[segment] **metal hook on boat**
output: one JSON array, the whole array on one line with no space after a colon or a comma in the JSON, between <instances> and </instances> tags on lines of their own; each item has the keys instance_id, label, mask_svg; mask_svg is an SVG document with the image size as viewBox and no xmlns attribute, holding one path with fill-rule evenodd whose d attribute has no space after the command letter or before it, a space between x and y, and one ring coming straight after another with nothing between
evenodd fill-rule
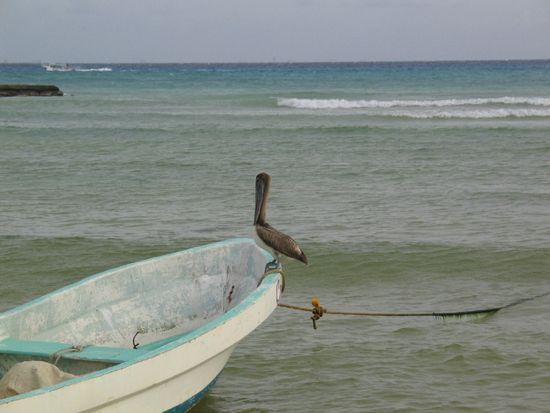
<instances>
[{"instance_id":1,"label":"metal hook on boat","mask_svg":"<svg viewBox=\"0 0 550 413\"><path fill-rule=\"evenodd\" d=\"M133 347L133 349L137 349L140 344L141 343L136 343L135 338L136 340L137 335L140 334L141 331L138 330L133 337L132 341Z\"/></svg>"}]
</instances>

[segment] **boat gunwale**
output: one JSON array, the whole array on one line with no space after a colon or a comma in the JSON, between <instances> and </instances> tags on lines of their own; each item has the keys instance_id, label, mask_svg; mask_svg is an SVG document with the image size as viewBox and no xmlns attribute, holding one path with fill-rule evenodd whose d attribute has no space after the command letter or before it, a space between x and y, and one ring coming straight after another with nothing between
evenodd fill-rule
<instances>
[{"instance_id":1,"label":"boat gunwale","mask_svg":"<svg viewBox=\"0 0 550 413\"><path fill-rule=\"evenodd\" d=\"M169 342L124 362L79 376L53 385L37 389L21 394L6 398L0 400L0 405L14 402L18 400L36 396L78 383L97 378L116 371L121 370L138 363L174 349L195 340L229 321L234 318L254 304L267 293L271 286L277 283L282 275L278 273L273 273L264 278L261 284L234 307L223 314ZM245 243L255 245L254 239L246 238L234 238L190 248L180 251L127 264L92 275L28 302L15 307L1 314L0 318L5 315L20 311L70 289L108 275L116 271L144 263L182 254L195 252L232 244ZM261 252L267 260L273 259L270 253L260 248Z\"/></svg>"}]
</instances>

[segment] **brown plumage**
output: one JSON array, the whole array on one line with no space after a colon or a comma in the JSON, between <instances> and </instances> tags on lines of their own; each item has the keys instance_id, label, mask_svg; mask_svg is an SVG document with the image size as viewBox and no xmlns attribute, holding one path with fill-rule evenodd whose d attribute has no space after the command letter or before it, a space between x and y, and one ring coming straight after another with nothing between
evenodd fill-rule
<instances>
[{"instance_id":1,"label":"brown plumage","mask_svg":"<svg viewBox=\"0 0 550 413\"><path fill-rule=\"evenodd\" d=\"M297 243L289 236L279 231L266 222L268 199L271 181L271 177L267 173L263 172L256 176L256 201L254 222L255 230L261 246L271 251L278 262L281 255L303 262L304 264L308 264L307 257Z\"/></svg>"}]
</instances>

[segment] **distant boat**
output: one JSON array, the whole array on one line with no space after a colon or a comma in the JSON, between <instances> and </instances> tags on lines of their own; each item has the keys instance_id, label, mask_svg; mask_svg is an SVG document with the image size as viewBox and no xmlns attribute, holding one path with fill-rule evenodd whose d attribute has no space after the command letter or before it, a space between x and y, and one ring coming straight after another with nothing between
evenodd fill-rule
<instances>
[{"instance_id":1,"label":"distant boat","mask_svg":"<svg viewBox=\"0 0 550 413\"><path fill-rule=\"evenodd\" d=\"M46 71L55 72L53 71L62 72L67 72L74 71L75 69L69 65L65 63L53 63L55 64L49 63L45 63L41 65Z\"/></svg>"},{"instance_id":2,"label":"distant boat","mask_svg":"<svg viewBox=\"0 0 550 413\"><path fill-rule=\"evenodd\" d=\"M271 273L258 285L266 264L274 258L249 239L231 239L127 265L95 275L0 314L0 376L18 362L30 360L49 361L65 372L77 376L58 383L0 400L0 412L16 413L46 411L61 413L90 412L174 413L187 411L200 400L213 385L229 358L237 343L259 326L275 309L281 293L281 274Z\"/></svg>"}]
</instances>

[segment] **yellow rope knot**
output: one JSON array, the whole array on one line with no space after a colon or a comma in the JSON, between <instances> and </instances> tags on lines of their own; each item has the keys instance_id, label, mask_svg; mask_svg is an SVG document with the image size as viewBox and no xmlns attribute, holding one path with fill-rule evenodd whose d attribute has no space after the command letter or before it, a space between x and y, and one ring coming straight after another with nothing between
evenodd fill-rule
<instances>
[{"instance_id":1,"label":"yellow rope knot","mask_svg":"<svg viewBox=\"0 0 550 413\"><path fill-rule=\"evenodd\" d=\"M327 311L325 308L320 305L320 302L318 298L314 297L313 299L312 297L311 303L313 307L311 311L312 315L311 319L313 323L313 329L317 329L316 321L318 321Z\"/></svg>"}]
</instances>

